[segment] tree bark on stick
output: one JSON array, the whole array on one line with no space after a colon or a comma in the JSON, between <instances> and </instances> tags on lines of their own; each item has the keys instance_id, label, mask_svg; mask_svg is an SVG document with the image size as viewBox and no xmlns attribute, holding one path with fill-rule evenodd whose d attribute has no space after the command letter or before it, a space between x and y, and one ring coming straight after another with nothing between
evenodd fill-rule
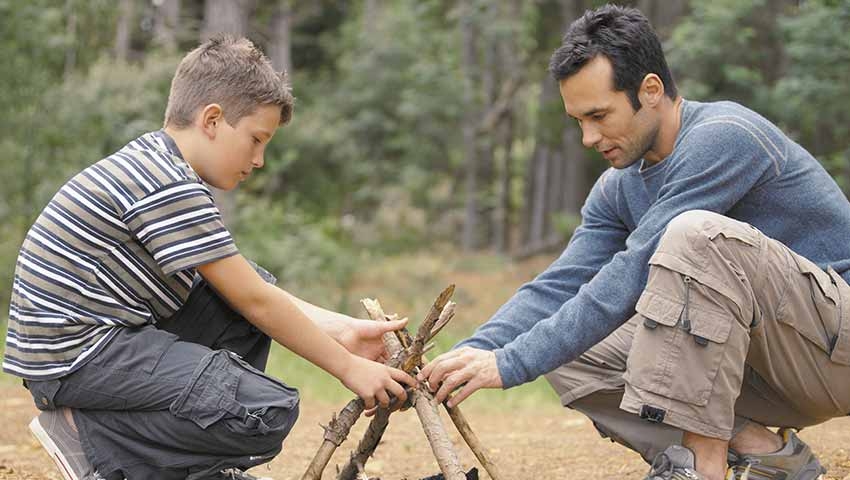
<instances>
[{"instance_id":1,"label":"tree bark on stick","mask_svg":"<svg viewBox=\"0 0 850 480\"><path fill-rule=\"evenodd\" d=\"M381 439L388 424L390 414L389 409L379 408L369 425L366 432L358 445L356 450L352 454L348 462L342 469L338 475L336 480L356 480L360 470L365 464L368 459L374 452Z\"/></svg>"},{"instance_id":2,"label":"tree bark on stick","mask_svg":"<svg viewBox=\"0 0 850 480\"><path fill-rule=\"evenodd\" d=\"M446 480L466 480L466 476L461 466L450 439L440 418L437 408L434 403L432 395L420 387L413 391L414 405L427 438L443 475Z\"/></svg>"},{"instance_id":3,"label":"tree bark on stick","mask_svg":"<svg viewBox=\"0 0 850 480\"><path fill-rule=\"evenodd\" d=\"M347 437L351 428L363 412L365 405L362 399L358 398L349 402L343 409L338 416L335 416L327 427L323 427L325 431L323 443L303 476L301 480L321 480L322 474L329 461L336 449Z\"/></svg>"},{"instance_id":4,"label":"tree bark on stick","mask_svg":"<svg viewBox=\"0 0 850 480\"><path fill-rule=\"evenodd\" d=\"M444 406L455 426L462 436L473 453L490 476L492 480L503 480L507 478L503 475L494 462L490 460L483 446L475 433L474 433L465 417L457 406L450 408L444 402Z\"/></svg>"}]
</instances>

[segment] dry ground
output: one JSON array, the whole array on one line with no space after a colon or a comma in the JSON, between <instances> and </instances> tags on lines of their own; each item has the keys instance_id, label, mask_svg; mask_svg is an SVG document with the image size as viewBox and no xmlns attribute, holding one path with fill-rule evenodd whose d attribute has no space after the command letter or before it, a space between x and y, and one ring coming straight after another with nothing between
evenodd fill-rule
<instances>
[{"instance_id":1,"label":"dry ground","mask_svg":"<svg viewBox=\"0 0 850 480\"><path fill-rule=\"evenodd\" d=\"M599 437L588 420L576 413L548 407L541 410L500 411L494 408L483 411L467 409L466 414L482 441L491 451L509 479L640 479L647 468L637 456ZM6 426L0 432L0 480L23 479L40 479L61 480L49 459L25 427L36 411L23 388L0 386L1 423ZM385 480L416 479L435 473L438 469L420 428L414 410L394 415L383 442L367 467L368 472ZM327 423L331 413L343 405L319 404L306 398L302 407L301 418L286 442L283 454L268 467L258 467L254 473L273 477L277 480L298 480L322 440L319 423ZM850 480L850 419L837 419L823 425L805 430L800 436L810 443L830 470L827 478L831 480ZM350 440L338 450L324 478L333 479L334 464L343 461L352 447ZM475 466L471 453L461 448L464 465ZM357 439L367 423L361 420L350 438ZM460 445L460 437L454 433L456 445Z\"/></svg>"}]
</instances>

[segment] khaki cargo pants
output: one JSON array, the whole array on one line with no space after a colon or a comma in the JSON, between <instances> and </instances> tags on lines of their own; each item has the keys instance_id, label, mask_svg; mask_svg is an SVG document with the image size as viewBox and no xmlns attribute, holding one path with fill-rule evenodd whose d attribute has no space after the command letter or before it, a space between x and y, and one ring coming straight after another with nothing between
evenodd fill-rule
<instances>
[{"instance_id":1,"label":"khaki cargo pants","mask_svg":"<svg viewBox=\"0 0 850 480\"><path fill-rule=\"evenodd\" d=\"M564 404L591 417L600 433L631 448L649 460L672 443L680 443L683 430L715 438L729 439L750 420L763 425L800 428L850 413L850 286L830 268L827 272L750 225L707 211L689 211L672 220L651 259L647 285L637 304L634 317L578 359L546 375Z\"/></svg>"}]
</instances>

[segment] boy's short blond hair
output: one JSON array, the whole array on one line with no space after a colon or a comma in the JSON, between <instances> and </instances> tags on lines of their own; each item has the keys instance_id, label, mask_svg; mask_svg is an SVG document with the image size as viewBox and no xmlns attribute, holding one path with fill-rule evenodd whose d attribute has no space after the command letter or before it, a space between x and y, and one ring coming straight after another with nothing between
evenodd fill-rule
<instances>
[{"instance_id":1,"label":"boy's short blond hair","mask_svg":"<svg viewBox=\"0 0 850 480\"><path fill-rule=\"evenodd\" d=\"M220 35L212 38L187 54L181 61L173 78L165 114L165 125L183 129L190 126L197 111L207 105L215 103L220 105L226 121L233 127L243 117L251 114L261 105L275 105L281 108L280 125L287 124L291 118L294 102L286 72L276 72L268 58L247 38L237 38L227 35Z\"/></svg>"}]
</instances>

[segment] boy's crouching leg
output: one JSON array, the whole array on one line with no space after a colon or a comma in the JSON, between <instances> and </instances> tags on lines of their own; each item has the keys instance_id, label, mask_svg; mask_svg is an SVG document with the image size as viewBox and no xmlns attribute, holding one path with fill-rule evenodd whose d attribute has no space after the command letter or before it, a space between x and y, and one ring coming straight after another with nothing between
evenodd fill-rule
<instances>
[{"instance_id":1,"label":"boy's crouching leg","mask_svg":"<svg viewBox=\"0 0 850 480\"><path fill-rule=\"evenodd\" d=\"M299 396L296 390L254 368L228 350L211 351L198 365L190 381L169 409L178 418L189 420L205 431L202 450L212 457L219 456L218 460L204 470L211 473L226 468L235 467L246 469L269 461L281 451L283 441L295 423L299 412Z\"/></svg>"}]
</instances>

